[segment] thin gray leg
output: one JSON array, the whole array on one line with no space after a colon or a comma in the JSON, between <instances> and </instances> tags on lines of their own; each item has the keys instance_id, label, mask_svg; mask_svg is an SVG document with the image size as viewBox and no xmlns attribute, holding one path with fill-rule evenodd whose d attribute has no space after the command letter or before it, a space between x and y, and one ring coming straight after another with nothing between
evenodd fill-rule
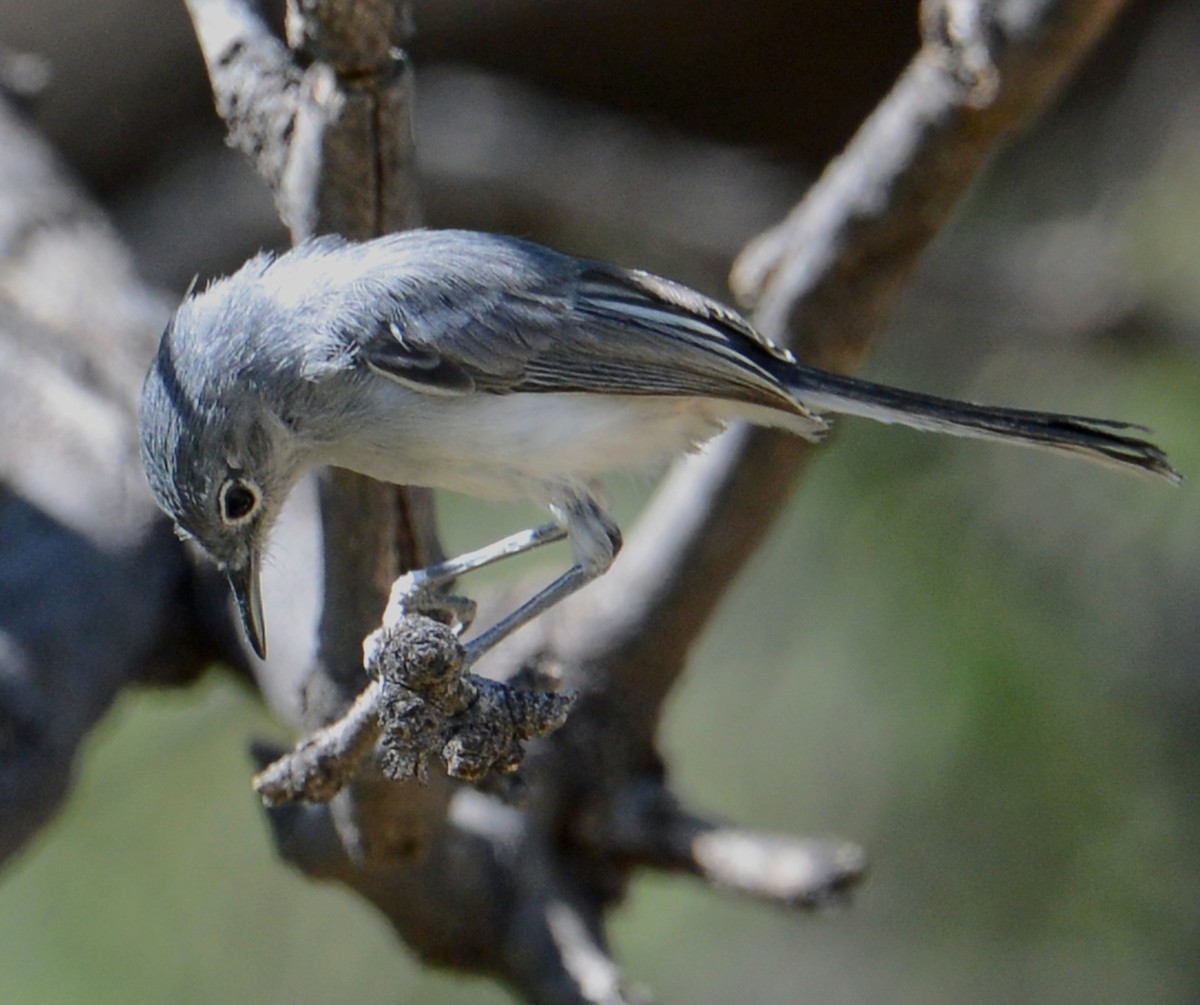
<instances>
[{"instance_id":1,"label":"thin gray leg","mask_svg":"<svg viewBox=\"0 0 1200 1005\"><path fill-rule=\"evenodd\" d=\"M565 538L568 534L566 523L556 521L512 535L491 545L422 569L414 570L400 577L393 583L382 619L383 627L393 627L408 613L419 613L437 617L449 624L457 623L459 632L466 631L475 617L475 603L464 598L444 596L439 587L463 574Z\"/></svg>"},{"instance_id":2,"label":"thin gray leg","mask_svg":"<svg viewBox=\"0 0 1200 1005\"><path fill-rule=\"evenodd\" d=\"M466 644L469 663L473 662L512 633L606 572L611 565L622 544L621 534L616 524L591 496L573 494L561 497L552 507L570 541L574 563L567 571L510 614Z\"/></svg>"},{"instance_id":3,"label":"thin gray leg","mask_svg":"<svg viewBox=\"0 0 1200 1005\"><path fill-rule=\"evenodd\" d=\"M397 579L393 585L383 620L385 626L393 625L408 612L442 611L446 606L445 599L435 594L437 587L466 573L566 538L571 542L573 564L567 571L510 614L466 644L469 663L473 662L513 632L608 570L621 544L620 531L612 520L589 495L565 494L552 506L557 521L511 535L498 542L427 568L413 571Z\"/></svg>"},{"instance_id":4,"label":"thin gray leg","mask_svg":"<svg viewBox=\"0 0 1200 1005\"><path fill-rule=\"evenodd\" d=\"M456 578L463 574L488 566L509 557L515 556L564 539L568 536L568 529L565 523L556 521L514 534L490 545L481 548L410 573L416 586L438 585Z\"/></svg>"},{"instance_id":5,"label":"thin gray leg","mask_svg":"<svg viewBox=\"0 0 1200 1005\"><path fill-rule=\"evenodd\" d=\"M488 629L465 644L469 664L473 663L481 656L515 631L601 575L605 570L575 565L521 606Z\"/></svg>"}]
</instances>

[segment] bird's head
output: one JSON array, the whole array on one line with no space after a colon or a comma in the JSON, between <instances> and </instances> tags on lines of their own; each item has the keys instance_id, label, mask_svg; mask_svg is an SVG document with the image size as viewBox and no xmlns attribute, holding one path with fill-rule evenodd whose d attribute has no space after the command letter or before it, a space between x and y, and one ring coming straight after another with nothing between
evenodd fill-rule
<instances>
[{"instance_id":1,"label":"bird's head","mask_svg":"<svg viewBox=\"0 0 1200 1005\"><path fill-rule=\"evenodd\" d=\"M246 635L258 656L265 657L265 635L259 578L267 535L298 474L288 443L287 429L248 371L225 332L190 299L182 306L164 332L159 350L143 385L139 414L141 455L150 485L160 507L174 520L179 535L196 540L226 573L233 590Z\"/></svg>"}]
</instances>

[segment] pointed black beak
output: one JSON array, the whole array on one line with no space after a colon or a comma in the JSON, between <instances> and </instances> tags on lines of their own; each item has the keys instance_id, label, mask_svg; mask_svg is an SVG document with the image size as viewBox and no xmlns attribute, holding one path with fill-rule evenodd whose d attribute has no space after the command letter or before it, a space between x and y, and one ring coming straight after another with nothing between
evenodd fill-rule
<instances>
[{"instance_id":1,"label":"pointed black beak","mask_svg":"<svg viewBox=\"0 0 1200 1005\"><path fill-rule=\"evenodd\" d=\"M226 573L236 600L244 631L251 646L260 659L266 659L265 627L262 609L261 592L259 578L259 563L257 555L253 555L247 565L238 569L228 568Z\"/></svg>"}]
</instances>

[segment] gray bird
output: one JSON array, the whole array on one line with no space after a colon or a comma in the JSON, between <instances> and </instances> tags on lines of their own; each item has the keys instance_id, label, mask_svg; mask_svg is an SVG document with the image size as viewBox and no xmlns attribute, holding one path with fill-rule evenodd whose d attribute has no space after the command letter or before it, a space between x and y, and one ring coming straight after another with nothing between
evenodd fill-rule
<instances>
[{"instance_id":1,"label":"gray bird","mask_svg":"<svg viewBox=\"0 0 1200 1005\"><path fill-rule=\"evenodd\" d=\"M467 648L474 656L608 568L620 546L620 532L595 499L591 486L611 470L644 470L707 440L732 420L743 419L815 440L828 428L824 412L852 414L920 429L1046 447L1179 481L1163 453L1127 423L973 405L895 389L806 367L754 330L738 313L696 292L648 273L570 257L516 238L472 232L426 230L354 243L330 236L312 240L278 257L264 254L184 300L167 327L143 388L140 413L141 456L155 497L183 534L195 538L227 573L247 636L260 657L266 652L259 583L260 557L274 520L299 477L314 465L335 465L387 482L448 489L487 498L530 497L549 505L555 522L431 572L442 579L550 539L568 537L574 563L569 571Z\"/></svg>"}]
</instances>

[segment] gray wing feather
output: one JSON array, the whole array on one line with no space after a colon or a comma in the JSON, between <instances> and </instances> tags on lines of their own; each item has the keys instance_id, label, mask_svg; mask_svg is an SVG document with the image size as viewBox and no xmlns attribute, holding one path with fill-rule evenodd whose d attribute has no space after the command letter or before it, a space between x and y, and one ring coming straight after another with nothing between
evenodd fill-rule
<instances>
[{"instance_id":1,"label":"gray wing feather","mask_svg":"<svg viewBox=\"0 0 1200 1005\"><path fill-rule=\"evenodd\" d=\"M425 232L419 255L405 249L391 272L379 278L384 294L367 299L374 307L357 335L362 360L375 371L431 393L591 392L673 396L686 395L739 400L804 412L772 371L795 360L763 338L733 311L687 288L650 275L600 263L580 261L516 239L454 232Z\"/></svg>"},{"instance_id":2,"label":"gray wing feather","mask_svg":"<svg viewBox=\"0 0 1200 1005\"><path fill-rule=\"evenodd\" d=\"M381 239L359 247L370 250L375 266L361 284L362 294L345 317L344 332L361 361L381 374L432 393L509 392L521 382L527 366L564 325L565 305L555 290L571 277L562 270L565 257L515 239L453 231L416 231Z\"/></svg>"}]
</instances>

